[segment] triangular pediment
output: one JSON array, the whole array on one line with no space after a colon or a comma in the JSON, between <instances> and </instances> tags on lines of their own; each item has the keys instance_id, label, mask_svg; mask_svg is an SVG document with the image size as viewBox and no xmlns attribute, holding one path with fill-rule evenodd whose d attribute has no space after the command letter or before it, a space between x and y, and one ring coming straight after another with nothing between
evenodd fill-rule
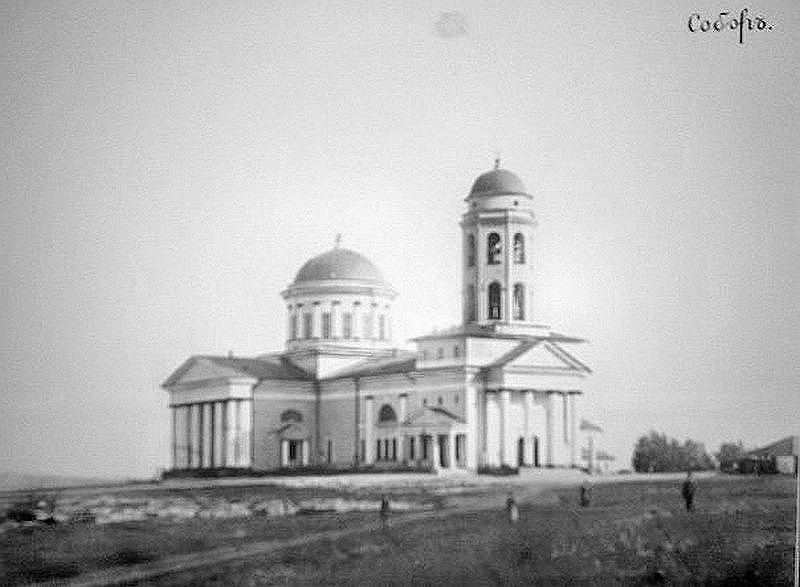
<instances>
[{"instance_id":1,"label":"triangular pediment","mask_svg":"<svg viewBox=\"0 0 800 587\"><path fill-rule=\"evenodd\" d=\"M491 366L496 368L556 371L574 371L589 372L588 367L557 344L548 340L537 340L539 341L522 343L516 348L497 361Z\"/></svg>"},{"instance_id":2,"label":"triangular pediment","mask_svg":"<svg viewBox=\"0 0 800 587\"><path fill-rule=\"evenodd\" d=\"M180 379L183 382L188 382L231 377L238 377L242 375L240 371L229 367L219 365L207 359L197 358L182 375Z\"/></svg>"}]
</instances>

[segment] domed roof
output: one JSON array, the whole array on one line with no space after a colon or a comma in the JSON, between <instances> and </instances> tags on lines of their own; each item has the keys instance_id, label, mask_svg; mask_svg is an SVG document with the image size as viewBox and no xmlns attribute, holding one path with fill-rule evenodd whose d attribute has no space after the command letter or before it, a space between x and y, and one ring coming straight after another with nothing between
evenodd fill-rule
<instances>
[{"instance_id":1,"label":"domed roof","mask_svg":"<svg viewBox=\"0 0 800 587\"><path fill-rule=\"evenodd\" d=\"M475 181L470 192L470 196L510 194L527 194L525 187L520 178L509 170L496 168L479 176Z\"/></svg>"},{"instance_id":2,"label":"domed roof","mask_svg":"<svg viewBox=\"0 0 800 587\"><path fill-rule=\"evenodd\" d=\"M307 261L299 270L293 283L295 285L305 282L325 280L354 280L381 284L385 284L384 278L376 266L368 259L359 253L348 249L336 247Z\"/></svg>"}]
</instances>

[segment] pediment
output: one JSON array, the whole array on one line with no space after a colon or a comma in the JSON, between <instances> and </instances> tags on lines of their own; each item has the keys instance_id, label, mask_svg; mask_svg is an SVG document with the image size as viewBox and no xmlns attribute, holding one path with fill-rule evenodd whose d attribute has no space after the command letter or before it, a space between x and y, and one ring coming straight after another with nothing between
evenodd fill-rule
<instances>
[{"instance_id":1,"label":"pediment","mask_svg":"<svg viewBox=\"0 0 800 587\"><path fill-rule=\"evenodd\" d=\"M233 377L240 377L241 373L234 369L216 364L209 360L201 358L198 358L193 360L186 371L180 377L180 382L188 382Z\"/></svg>"},{"instance_id":2,"label":"pediment","mask_svg":"<svg viewBox=\"0 0 800 587\"><path fill-rule=\"evenodd\" d=\"M518 369L525 370L563 371L572 371L589 372L588 367L553 341L541 340L534 343L523 343L516 349L504 357L493 366L514 370Z\"/></svg>"}]
</instances>

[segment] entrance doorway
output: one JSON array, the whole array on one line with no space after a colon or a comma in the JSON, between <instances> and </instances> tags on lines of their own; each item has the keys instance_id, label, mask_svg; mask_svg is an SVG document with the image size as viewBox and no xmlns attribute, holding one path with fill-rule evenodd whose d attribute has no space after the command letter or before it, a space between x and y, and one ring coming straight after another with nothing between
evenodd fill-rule
<instances>
[{"instance_id":1,"label":"entrance doorway","mask_svg":"<svg viewBox=\"0 0 800 587\"><path fill-rule=\"evenodd\" d=\"M541 467L540 460L540 445L538 436L533 436L533 455L534 459L533 459L535 467Z\"/></svg>"},{"instance_id":2,"label":"entrance doorway","mask_svg":"<svg viewBox=\"0 0 800 587\"><path fill-rule=\"evenodd\" d=\"M520 467L524 466L525 462L525 440L523 436L518 439L517 454L517 466Z\"/></svg>"},{"instance_id":3,"label":"entrance doorway","mask_svg":"<svg viewBox=\"0 0 800 587\"><path fill-rule=\"evenodd\" d=\"M303 449L304 441L300 440L284 440L282 443L283 454L281 456L281 461L284 466L293 467L301 466L303 463Z\"/></svg>"}]
</instances>

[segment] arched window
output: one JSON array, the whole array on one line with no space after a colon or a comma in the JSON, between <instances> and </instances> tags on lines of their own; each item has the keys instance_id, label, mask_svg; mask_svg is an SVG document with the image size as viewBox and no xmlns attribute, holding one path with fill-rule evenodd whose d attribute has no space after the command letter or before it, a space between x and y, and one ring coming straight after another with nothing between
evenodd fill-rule
<instances>
[{"instance_id":1,"label":"arched window","mask_svg":"<svg viewBox=\"0 0 800 587\"><path fill-rule=\"evenodd\" d=\"M514 237L514 264L525 264L525 241L523 233L516 233Z\"/></svg>"},{"instance_id":2,"label":"arched window","mask_svg":"<svg viewBox=\"0 0 800 587\"><path fill-rule=\"evenodd\" d=\"M494 320L499 320L502 318L501 303L501 290L499 282L493 282L489 285L488 294L488 318Z\"/></svg>"},{"instance_id":3,"label":"arched window","mask_svg":"<svg viewBox=\"0 0 800 587\"><path fill-rule=\"evenodd\" d=\"M468 285L467 294L467 317L468 321L475 321L477 317L476 291L474 285Z\"/></svg>"},{"instance_id":4,"label":"arched window","mask_svg":"<svg viewBox=\"0 0 800 587\"><path fill-rule=\"evenodd\" d=\"M281 415L280 419L282 423L299 423L303 421L302 415L298 411L294 410L285 410Z\"/></svg>"},{"instance_id":5,"label":"arched window","mask_svg":"<svg viewBox=\"0 0 800 587\"><path fill-rule=\"evenodd\" d=\"M379 414L379 422L396 422L397 418L396 414L393 408L388 404L384 404L381 408Z\"/></svg>"},{"instance_id":6,"label":"arched window","mask_svg":"<svg viewBox=\"0 0 800 587\"><path fill-rule=\"evenodd\" d=\"M514 285L513 298L513 319L518 320L525 320L525 293L523 284L518 283Z\"/></svg>"},{"instance_id":7,"label":"arched window","mask_svg":"<svg viewBox=\"0 0 800 587\"><path fill-rule=\"evenodd\" d=\"M491 265L494 264L501 264L502 246L500 237L498 233L489 233L487 241L487 264Z\"/></svg>"},{"instance_id":8,"label":"arched window","mask_svg":"<svg viewBox=\"0 0 800 587\"><path fill-rule=\"evenodd\" d=\"M469 234L467 240L467 265L470 267L474 266L476 261L476 245L475 238L473 234Z\"/></svg>"}]
</instances>

